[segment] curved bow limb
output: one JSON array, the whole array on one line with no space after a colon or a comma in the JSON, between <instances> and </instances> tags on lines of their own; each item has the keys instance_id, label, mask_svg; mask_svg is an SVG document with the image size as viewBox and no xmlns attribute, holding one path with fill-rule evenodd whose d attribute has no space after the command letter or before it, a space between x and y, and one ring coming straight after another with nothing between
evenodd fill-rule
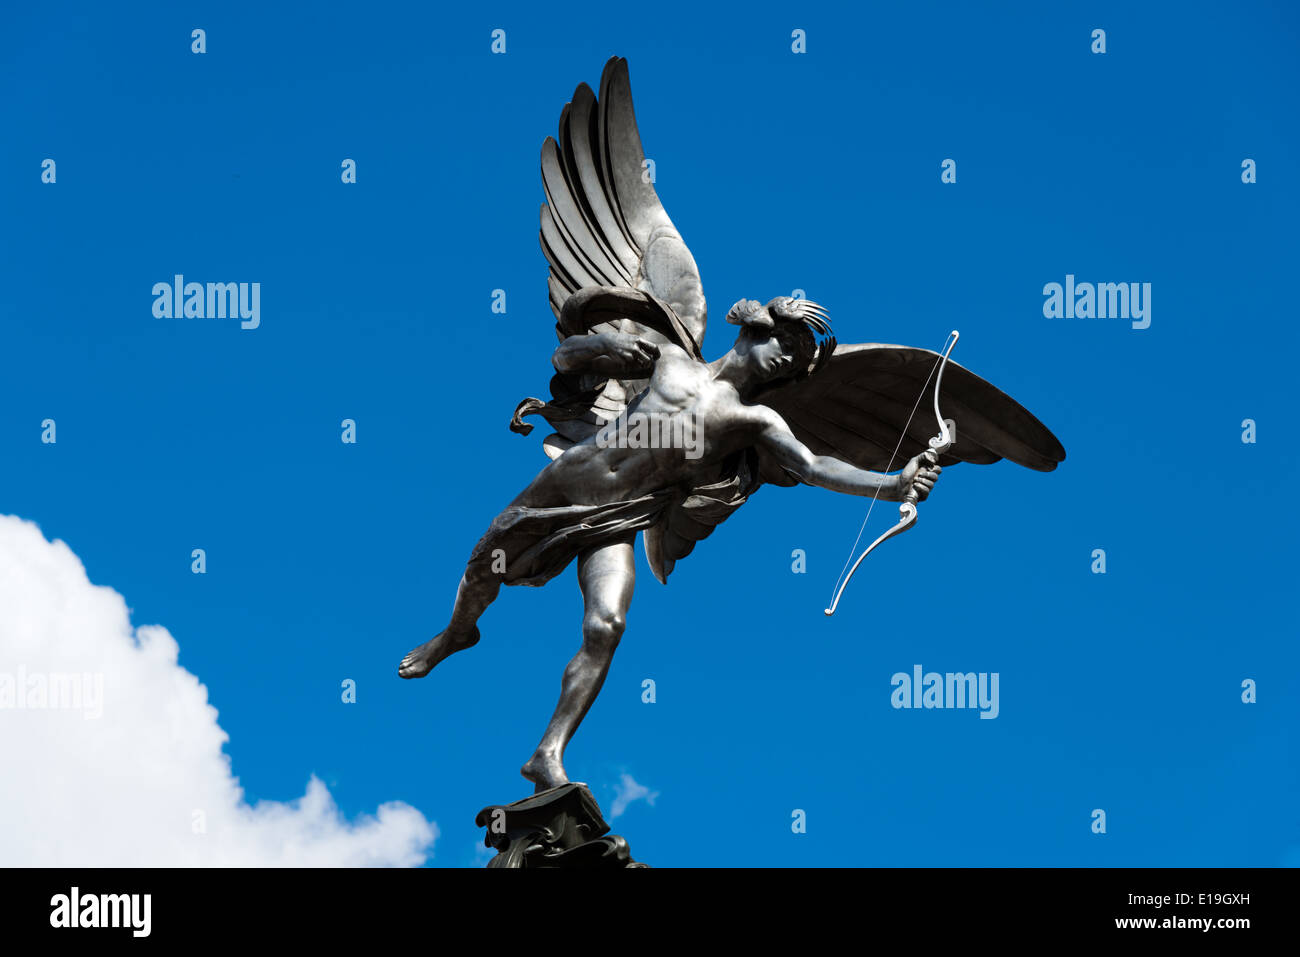
<instances>
[{"instance_id":1,"label":"curved bow limb","mask_svg":"<svg viewBox=\"0 0 1300 957\"><path fill-rule=\"evenodd\" d=\"M828 616L833 615L846 587L858 568L869 554L882 543L912 527L918 519L918 513L915 503L905 500L900 507L900 520L892 527L884 532L869 545L856 560L835 593L831 603L823 612Z\"/></svg>"},{"instance_id":2,"label":"curved bow limb","mask_svg":"<svg viewBox=\"0 0 1300 957\"><path fill-rule=\"evenodd\" d=\"M918 519L917 501L918 497L914 489L909 488L902 501L899 521L873 541L854 562L835 592L829 607L823 610L826 616L833 615L848 584L859 567L869 554L884 542L913 527ZM961 335L957 330L952 330L938 361L934 390L934 410L940 433L929 440L930 450L924 454L933 464L937 464L938 456L950 449L955 440L955 421L943 418L939 404L939 399L942 376L950 354Z\"/></svg>"}]
</instances>

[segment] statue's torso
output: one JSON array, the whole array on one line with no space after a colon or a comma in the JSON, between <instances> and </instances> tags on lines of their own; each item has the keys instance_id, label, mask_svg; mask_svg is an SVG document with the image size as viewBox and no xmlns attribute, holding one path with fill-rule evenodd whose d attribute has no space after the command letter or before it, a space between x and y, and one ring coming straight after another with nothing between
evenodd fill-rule
<instances>
[{"instance_id":1,"label":"statue's torso","mask_svg":"<svg viewBox=\"0 0 1300 957\"><path fill-rule=\"evenodd\" d=\"M664 351L643 391L630 404L622 417L595 435L573 446L541 472L514 504L547 507L570 504L600 504L636 498L670 486L710 478L720 462L737 449L753 443L760 423L729 385L714 380L707 365L693 360L678 350Z\"/></svg>"}]
</instances>

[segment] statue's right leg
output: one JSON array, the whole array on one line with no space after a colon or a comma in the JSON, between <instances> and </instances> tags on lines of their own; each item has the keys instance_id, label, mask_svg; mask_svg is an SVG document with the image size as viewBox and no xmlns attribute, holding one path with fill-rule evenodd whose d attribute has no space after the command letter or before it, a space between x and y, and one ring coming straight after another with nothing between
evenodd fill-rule
<instances>
[{"instance_id":1,"label":"statue's right leg","mask_svg":"<svg viewBox=\"0 0 1300 957\"><path fill-rule=\"evenodd\" d=\"M399 676L403 678L417 678L425 676L441 661L452 654L472 646L480 640L476 621L497 596L501 585L501 576L484 563L473 563L467 566L458 588L450 622L445 629L431 640L408 653L399 665Z\"/></svg>"},{"instance_id":2,"label":"statue's right leg","mask_svg":"<svg viewBox=\"0 0 1300 957\"><path fill-rule=\"evenodd\" d=\"M559 702L540 744L521 772L540 792L567 783L569 779L563 765L563 752L601 689L623 632L635 584L634 531L618 541L586 551L579 556L578 579L584 600L583 643L564 671Z\"/></svg>"},{"instance_id":3,"label":"statue's right leg","mask_svg":"<svg viewBox=\"0 0 1300 957\"><path fill-rule=\"evenodd\" d=\"M472 646L480 640L476 622L498 595L503 578L503 568L494 568L505 551L493 547L485 559L480 551L490 539L498 528L498 523L507 518L510 508L520 507L538 509L569 504L548 482L552 474L552 462L511 502L511 506L496 519L473 553L481 557L467 565L459 585L450 620L446 628L431 640L407 653L398 668L401 678L417 678L425 676L441 661L452 654Z\"/></svg>"}]
</instances>

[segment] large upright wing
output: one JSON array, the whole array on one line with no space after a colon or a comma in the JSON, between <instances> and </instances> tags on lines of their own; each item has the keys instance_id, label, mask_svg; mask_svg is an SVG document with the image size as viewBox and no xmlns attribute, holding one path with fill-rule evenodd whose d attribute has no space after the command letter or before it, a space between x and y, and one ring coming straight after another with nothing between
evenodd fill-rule
<instances>
[{"instance_id":1,"label":"large upright wing","mask_svg":"<svg viewBox=\"0 0 1300 957\"><path fill-rule=\"evenodd\" d=\"M550 266L549 288L551 308L558 319L565 300L584 286L627 287L644 291L669 304L698 344L702 342L707 318L705 298L695 261L664 209L644 166L645 158L633 108L627 60L615 56L608 61L601 77L599 101L587 84L580 84L560 115L558 139L548 137L542 146L541 163L546 202L541 208L541 245Z\"/></svg>"},{"instance_id":2,"label":"large upright wing","mask_svg":"<svg viewBox=\"0 0 1300 957\"><path fill-rule=\"evenodd\" d=\"M558 138L546 138L540 158L546 201L541 208L540 244L549 264L549 297L558 337L616 331L679 346L698 358L708 315L696 262L662 207L648 174L632 103L627 61L617 57L609 59L601 77L599 101L588 85L580 84L560 116ZM606 379L598 375L562 373L551 379L552 401L528 398L518 405L511 428L526 435L531 429L521 417L541 413L558 432L544 446L552 457L618 416L646 385L646 379Z\"/></svg>"},{"instance_id":3,"label":"large upright wing","mask_svg":"<svg viewBox=\"0 0 1300 957\"><path fill-rule=\"evenodd\" d=\"M778 411L797 437L815 454L832 456L864 469L883 471L902 467L910 458L926 450L935 429L933 417L922 408L914 417L911 413L940 357L930 350L894 345L869 343L839 346L823 369L808 378L763 393L758 400ZM960 462L991 464L1003 458L1038 471L1051 471L1066 457L1062 444L1037 418L1003 391L951 360L942 378L940 408L957 423L955 445L939 459L942 466ZM770 462L763 462L762 479L785 486L797 483ZM920 399L923 407L932 404L932 391Z\"/></svg>"}]
</instances>

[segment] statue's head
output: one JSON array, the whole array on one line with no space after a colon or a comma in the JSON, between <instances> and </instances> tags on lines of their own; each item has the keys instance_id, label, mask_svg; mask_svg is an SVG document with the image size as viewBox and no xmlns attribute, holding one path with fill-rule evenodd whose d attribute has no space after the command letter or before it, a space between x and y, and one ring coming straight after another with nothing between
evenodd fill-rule
<instances>
[{"instance_id":1,"label":"statue's head","mask_svg":"<svg viewBox=\"0 0 1300 957\"><path fill-rule=\"evenodd\" d=\"M746 363L755 385L776 385L785 380L802 378L822 369L835 347L828 315L823 307L808 300L780 297L764 305L755 300L738 300L727 313L727 322L742 326L732 351Z\"/></svg>"}]
</instances>

